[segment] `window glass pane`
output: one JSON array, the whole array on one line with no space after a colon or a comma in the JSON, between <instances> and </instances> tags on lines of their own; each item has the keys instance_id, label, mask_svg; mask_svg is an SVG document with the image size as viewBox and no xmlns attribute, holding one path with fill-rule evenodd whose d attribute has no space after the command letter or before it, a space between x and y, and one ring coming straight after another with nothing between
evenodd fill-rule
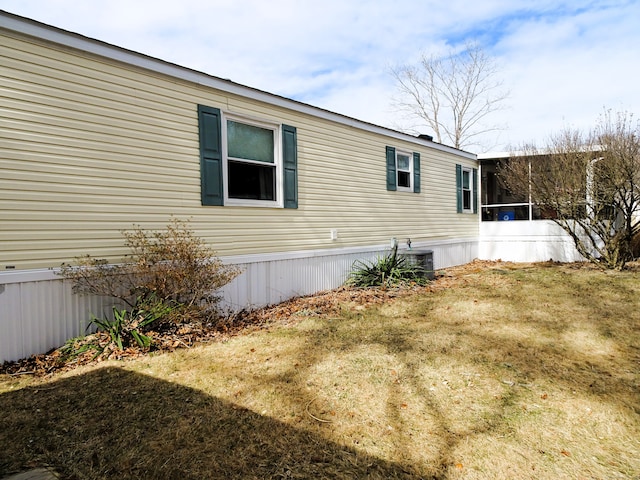
<instances>
[{"instance_id":1,"label":"window glass pane","mask_svg":"<svg viewBox=\"0 0 640 480\"><path fill-rule=\"evenodd\" d=\"M405 155L399 154L398 153L397 160L397 168L398 170L402 170L409 171L410 169L409 157Z\"/></svg>"},{"instance_id":2,"label":"window glass pane","mask_svg":"<svg viewBox=\"0 0 640 480\"><path fill-rule=\"evenodd\" d=\"M502 171L502 166L507 161L484 161L482 164L482 175L481 179L482 185L482 205L508 204L528 202L527 192L512 192L505 184L503 176L507 174Z\"/></svg>"},{"instance_id":3,"label":"window glass pane","mask_svg":"<svg viewBox=\"0 0 640 480\"><path fill-rule=\"evenodd\" d=\"M397 174L397 178L398 186L401 187L405 187L409 188L411 186L410 181L410 173L405 171L398 171Z\"/></svg>"},{"instance_id":4,"label":"window glass pane","mask_svg":"<svg viewBox=\"0 0 640 480\"><path fill-rule=\"evenodd\" d=\"M506 206L502 207L498 206L492 207L483 207L482 212L482 221L506 221L529 220L529 205L522 205L520 206ZM535 217L535 210L534 215Z\"/></svg>"},{"instance_id":5,"label":"window glass pane","mask_svg":"<svg viewBox=\"0 0 640 480\"><path fill-rule=\"evenodd\" d=\"M228 195L230 198L275 201L275 167L241 162L229 161L228 166Z\"/></svg>"},{"instance_id":6,"label":"window glass pane","mask_svg":"<svg viewBox=\"0 0 640 480\"><path fill-rule=\"evenodd\" d=\"M470 190L463 190L463 209L466 210L470 210L471 208L471 194Z\"/></svg>"},{"instance_id":7,"label":"window glass pane","mask_svg":"<svg viewBox=\"0 0 640 480\"><path fill-rule=\"evenodd\" d=\"M465 189L469 189L470 187L470 172L466 170L463 170L463 188Z\"/></svg>"},{"instance_id":8,"label":"window glass pane","mask_svg":"<svg viewBox=\"0 0 640 480\"><path fill-rule=\"evenodd\" d=\"M228 153L229 157L247 159L271 163L274 163L274 131L270 129L255 126L231 121L227 121L227 137Z\"/></svg>"}]
</instances>

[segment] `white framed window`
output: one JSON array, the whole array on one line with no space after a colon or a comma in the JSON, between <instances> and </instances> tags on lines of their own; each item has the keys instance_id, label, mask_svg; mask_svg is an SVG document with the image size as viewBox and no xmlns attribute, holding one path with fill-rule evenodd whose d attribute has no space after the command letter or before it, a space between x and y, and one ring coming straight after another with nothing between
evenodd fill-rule
<instances>
[{"instance_id":1,"label":"white framed window","mask_svg":"<svg viewBox=\"0 0 640 480\"><path fill-rule=\"evenodd\" d=\"M298 208L298 182L297 127L289 125L281 124L230 113L224 113L218 108L202 105L197 105L200 155L201 201L203 206L223 206L227 205L290 208Z\"/></svg>"},{"instance_id":2,"label":"white framed window","mask_svg":"<svg viewBox=\"0 0 640 480\"><path fill-rule=\"evenodd\" d=\"M468 213L473 212L473 204L472 200L473 196L472 173L472 169L463 167L462 172L462 208L463 212Z\"/></svg>"},{"instance_id":3,"label":"white framed window","mask_svg":"<svg viewBox=\"0 0 640 480\"><path fill-rule=\"evenodd\" d=\"M225 205L282 206L282 173L280 125L229 114L222 114L223 161L224 191Z\"/></svg>"},{"instance_id":4,"label":"white framed window","mask_svg":"<svg viewBox=\"0 0 640 480\"><path fill-rule=\"evenodd\" d=\"M399 150L392 146L386 146L385 150L386 154L386 186L388 191L398 191L420 193L421 182L420 177L420 152L410 152Z\"/></svg>"},{"instance_id":5,"label":"white framed window","mask_svg":"<svg viewBox=\"0 0 640 480\"><path fill-rule=\"evenodd\" d=\"M457 213L477 213L477 169L456 164L456 195Z\"/></svg>"},{"instance_id":6,"label":"white framed window","mask_svg":"<svg viewBox=\"0 0 640 480\"><path fill-rule=\"evenodd\" d=\"M398 150L396 152L396 185L398 191L413 191L413 159L412 155L413 154Z\"/></svg>"}]
</instances>

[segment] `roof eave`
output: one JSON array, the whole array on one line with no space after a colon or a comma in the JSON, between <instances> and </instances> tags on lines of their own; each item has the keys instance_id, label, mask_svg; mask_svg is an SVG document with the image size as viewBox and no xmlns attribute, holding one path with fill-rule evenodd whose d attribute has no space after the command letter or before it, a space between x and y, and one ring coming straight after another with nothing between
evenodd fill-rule
<instances>
[{"instance_id":1,"label":"roof eave","mask_svg":"<svg viewBox=\"0 0 640 480\"><path fill-rule=\"evenodd\" d=\"M12 31L120 62L185 81L201 85L227 93L249 98L273 105L374 133L425 146L441 151L458 155L476 161L475 154L414 136L395 130L370 123L281 96L250 87L140 53L43 23L0 10L0 28Z\"/></svg>"}]
</instances>

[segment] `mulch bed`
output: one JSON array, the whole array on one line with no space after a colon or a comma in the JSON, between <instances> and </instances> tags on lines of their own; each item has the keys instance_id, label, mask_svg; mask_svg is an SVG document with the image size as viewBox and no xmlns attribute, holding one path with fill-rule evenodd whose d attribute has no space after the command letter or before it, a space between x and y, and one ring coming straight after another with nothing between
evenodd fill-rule
<instances>
[{"instance_id":1,"label":"mulch bed","mask_svg":"<svg viewBox=\"0 0 640 480\"><path fill-rule=\"evenodd\" d=\"M174 325L157 332L145 333L153 338L152 347L145 349L135 346L130 346L120 350L111 348L109 335L104 332L97 332L75 340L74 346L76 351L86 345L99 345L101 349L89 348L81 354L70 356L63 346L43 354L33 355L28 358L0 365L0 374L7 374L11 376L26 375L44 376L57 372L72 369L78 366L109 360L134 359L152 352L166 353L182 348L190 348L196 345L220 340L251 331L294 322L304 316L325 316L338 315L342 308L361 308L366 305L380 305L392 299L420 292L427 292L450 287L462 276L495 266L501 262L476 261L465 265L451 268L441 271L436 279L426 286L409 285L393 288L356 288L342 287L308 296L295 298L282 303L250 311L242 310L210 323L196 322Z\"/></svg>"}]
</instances>

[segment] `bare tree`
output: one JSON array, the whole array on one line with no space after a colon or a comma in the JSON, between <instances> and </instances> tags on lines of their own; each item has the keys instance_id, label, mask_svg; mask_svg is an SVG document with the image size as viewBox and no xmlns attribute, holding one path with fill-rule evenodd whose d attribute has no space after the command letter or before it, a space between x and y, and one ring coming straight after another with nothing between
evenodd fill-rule
<instances>
[{"instance_id":1,"label":"bare tree","mask_svg":"<svg viewBox=\"0 0 640 480\"><path fill-rule=\"evenodd\" d=\"M633 114L619 113L613 115L608 110L601 118L597 126L586 134L576 130L566 130L552 137L543 149L528 145L522 147L520 155L512 157L500 170L501 180L513 191L528 192L533 202L546 212L546 217L552 219L570 235L578 251L584 258L605 268L622 269L633 256L632 248L633 238L640 229L640 125L633 122Z\"/></svg>"},{"instance_id":2,"label":"bare tree","mask_svg":"<svg viewBox=\"0 0 640 480\"><path fill-rule=\"evenodd\" d=\"M503 108L503 103L508 95L499 79L497 64L476 44L468 45L463 52L452 52L446 57L427 56L423 54L418 65L407 65L392 69L391 73L397 82L399 97L395 102L396 108L407 113L409 117L425 123L433 131L436 142L447 143L457 148L463 148L480 144L478 137L488 132L501 129L496 126L487 126L482 121L492 113Z\"/></svg>"}]
</instances>

